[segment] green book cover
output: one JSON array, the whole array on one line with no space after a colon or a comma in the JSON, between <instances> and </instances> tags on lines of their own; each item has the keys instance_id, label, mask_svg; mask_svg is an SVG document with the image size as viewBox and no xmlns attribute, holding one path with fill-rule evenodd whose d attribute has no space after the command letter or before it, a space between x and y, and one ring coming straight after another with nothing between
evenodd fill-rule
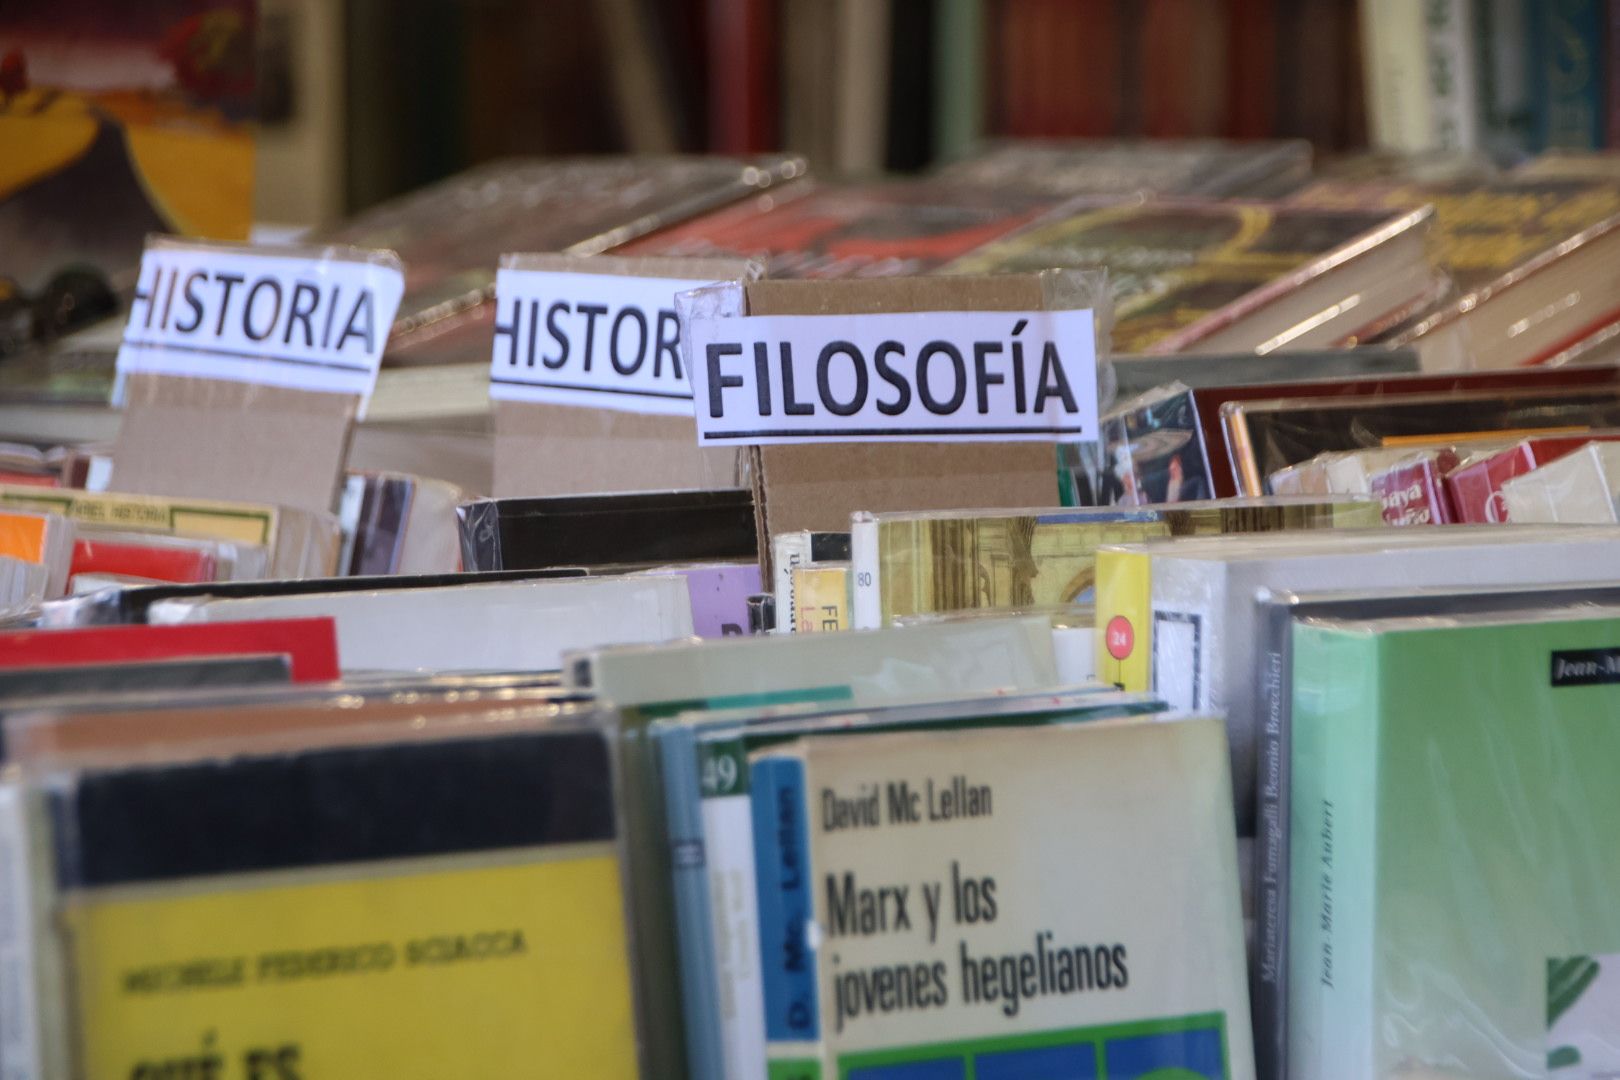
<instances>
[{"instance_id":1,"label":"green book cover","mask_svg":"<svg viewBox=\"0 0 1620 1080\"><path fill-rule=\"evenodd\" d=\"M1614 1076L1620 1065L1620 862L1613 858L1620 808L1613 767L1620 751L1620 609L1586 609L1531 615L1302 623L1295 629L1292 752L1289 1046L1291 1076Z\"/></svg>"}]
</instances>

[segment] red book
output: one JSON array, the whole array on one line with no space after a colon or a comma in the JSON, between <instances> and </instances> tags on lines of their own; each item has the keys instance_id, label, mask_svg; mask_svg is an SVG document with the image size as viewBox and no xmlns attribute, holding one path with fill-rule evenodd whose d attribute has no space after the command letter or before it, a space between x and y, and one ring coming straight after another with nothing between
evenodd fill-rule
<instances>
[{"instance_id":1,"label":"red book","mask_svg":"<svg viewBox=\"0 0 1620 1080\"><path fill-rule=\"evenodd\" d=\"M1453 449L1446 447L1416 453L1369 477L1370 492L1383 502L1383 516L1386 523L1397 526L1449 524L1456 520L1443 482L1446 472L1457 464L1457 455Z\"/></svg>"},{"instance_id":2,"label":"red book","mask_svg":"<svg viewBox=\"0 0 1620 1080\"><path fill-rule=\"evenodd\" d=\"M146 544L79 537L75 542L69 576L85 573L104 574L180 583L208 582L217 580L217 563L212 551L178 545Z\"/></svg>"},{"instance_id":3,"label":"red book","mask_svg":"<svg viewBox=\"0 0 1620 1080\"><path fill-rule=\"evenodd\" d=\"M1446 477L1446 486L1458 521L1464 523L1500 523L1508 520L1508 513L1501 491L1506 481L1529 472L1573 452L1589 442L1620 440L1620 435L1582 435L1528 437L1493 454L1472 459L1451 470Z\"/></svg>"},{"instance_id":4,"label":"red book","mask_svg":"<svg viewBox=\"0 0 1620 1080\"><path fill-rule=\"evenodd\" d=\"M334 620L319 618L166 626L117 626L0 632L0 668L50 667L82 664L225 655L288 655L293 682L332 682L340 677Z\"/></svg>"}]
</instances>

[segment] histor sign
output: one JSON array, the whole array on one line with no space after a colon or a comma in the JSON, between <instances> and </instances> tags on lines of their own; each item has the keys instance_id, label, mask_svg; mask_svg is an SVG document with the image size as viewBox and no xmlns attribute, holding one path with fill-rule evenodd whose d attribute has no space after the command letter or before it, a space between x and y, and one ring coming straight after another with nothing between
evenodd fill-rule
<instances>
[{"instance_id":1,"label":"histor sign","mask_svg":"<svg viewBox=\"0 0 1620 1080\"><path fill-rule=\"evenodd\" d=\"M277 252L238 245L188 243L159 239L148 242L117 363L120 378L134 371L225 380L366 397L371 393L403 288L403 273L398 259L390 253L331 249L288 249Z\"/></svg>"},{"instance_id":2,"label":"histor sign","mask_svg":"<svg viewBox=\"0 0 1620 1080\"><path fill-rule=\"evenodd\" d=\"M1097 363L1092 310L998 311L692 318L688 331L699 439L705 445L773 444L866 441L941 441L1090 440L1097 436Z\"/></svg>"},{"instance_id":3,"label":"histor sign","mask_svg":"<svg viewBox=\"0 0 1620 1080\"><path fill-rule=\"evenodd\" d=\"M494 399L592 407L627 412L688 416L692 414L692 390L681 349L681 326L674 299L677 293L711 284L707 281L502 267L497 273L497 311L490 371L490 393Z\"/></svg>"}]
</instances>

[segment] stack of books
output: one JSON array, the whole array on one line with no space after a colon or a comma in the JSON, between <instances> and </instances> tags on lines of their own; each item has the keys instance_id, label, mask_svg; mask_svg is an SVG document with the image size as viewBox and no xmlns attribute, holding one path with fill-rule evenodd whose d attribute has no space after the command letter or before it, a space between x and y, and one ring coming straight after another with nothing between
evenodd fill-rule
<instances>
[{"instance_id":1,"label":"stack of books","mask_svg":"<svg viewBox=\"0 0 1620 1080\"><path fill-rule=\"evenodd\" d=\"M376 398L396 376L488 376L528 333L538 368L561 368L571 340L546 322L560 304L585 320L573 346L628 378L624 341L676 366L675 411L632 413L594 382L510 436L500 420L535 405L504 397L459 430L482 459L448 458L434 424L366 419L304 499L269 495L249 469L223 498L187 495L188 466L220 485L217 461L171 464L161 490L123 490L118 454L59 435L4 453L0 512L0 1077L543 1075L759 1080L1172 1076L1230 1080L1405 1076L1608 1076L1620 1071L1620 877L1605 838L1620 816L1607 753L1620 753L1620 276L1613 270L1620 187L1566 153L1520 173L1437 180L1417 164L1313 176L1296 144L1137 146L997 143L935 177L853 184L813 181L798 157L630 159L493 166L365 214L326 239L398 250L407 264ZM1080 432L997 427L987 415L1024 394L1096 404ZM498 301L494 282L526 248L559 293L522 309ZM564 287L625 288L631 279L669 311L599 307ZM1217 161L1221 172L1149 191L1142 170ZM716 428L723 406L757 401L767 433ZM715 325L747 319L784 339L719 345ZM1096 382L1067 382L1059 347L1096 353ZM696 291L658 272L676 265L737 274ZM991 315L997 340L951 335ZM921 406L958 430L896 419Z\"/></svg>"}]
</instances>

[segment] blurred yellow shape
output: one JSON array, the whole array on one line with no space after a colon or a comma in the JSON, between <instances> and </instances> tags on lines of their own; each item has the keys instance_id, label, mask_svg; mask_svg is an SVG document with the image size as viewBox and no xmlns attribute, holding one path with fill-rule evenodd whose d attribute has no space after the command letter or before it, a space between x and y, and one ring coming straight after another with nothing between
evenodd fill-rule
<instances>
[{"instance_id":1,"label":"blurred yellow shape","mask_svg":"<svg viewBox=\"0 0 1620 1080\"><path fill-rule=\"evenodd\" d=\"M218 239L246 240L251 225L253 185L254 141L246 131L228 132L216 128L195 130L132 124L125 129L126 139L135 171L151 201L179 233Z\"/></svg>"},{"instance_id":2,"label":"blurred yellow shape","mask_svg":"<svg viewBox=\"0 0 1620 1080\"><path fill-rule=\"evenodd\" d=\"M97 122L79 96L35 88L18 95L0 110L0 200L60 170L84 154L96 137Z\"/></svg>"}]
</instances>

